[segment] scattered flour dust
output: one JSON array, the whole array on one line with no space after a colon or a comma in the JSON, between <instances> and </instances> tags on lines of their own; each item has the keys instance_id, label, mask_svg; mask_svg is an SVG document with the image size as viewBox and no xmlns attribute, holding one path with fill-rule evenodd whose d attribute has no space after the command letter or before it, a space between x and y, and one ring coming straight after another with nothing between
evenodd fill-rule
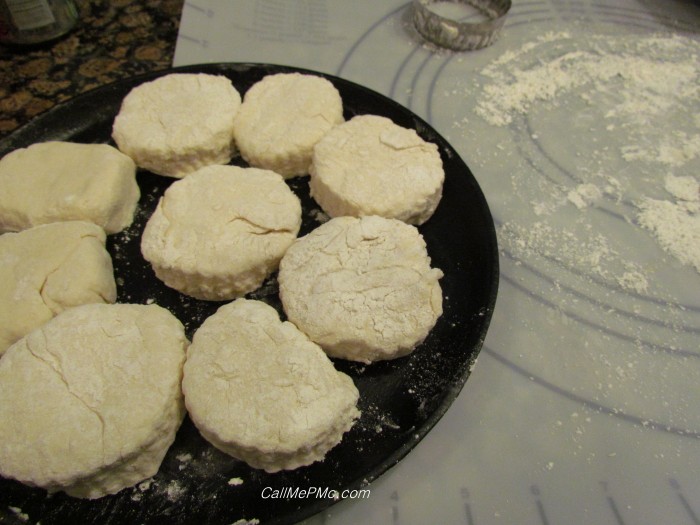
<instances>
[{"instance_id":1,"label":"scattered flour dust","mask_svg":"<svg viewBox=\"0 0 700 525\"><path fill-rule=\"evenodd\" d=\"M579 185L574 189L568 192L567 199L579 209L583 209L593 204L603 196L603 192L596 185L589 183L584 183Z\"/></svg>"},{"instance_id":2,"label":"scattered flour dust","mask_svg":"<svg viewBox=\"0 0 700 525\"><path fill-rule=\"evenodd\" d=\"M160 494L164 495L170 502L177 502L182 496L186 494L186 490L177 480L173 480L164 485L157 482L152 478L150 478L138 484L130 497L134 501L141 501L145 492L153 490Z\"/></svg>"},{"instance_id":3,"label":"scattered flour dust","mask_svg":"<svg viewBox=\"0 0 700 525\"><path fill-rule=\"evenodd\" d=\"M623 288L638 293L647 291L648 281L641 269L632 262L623 260L603 233L589 231L584 234L563 229L546 221L538 221L527 226L523 226L513 221L503 223L499 230L499 238L519 258L527 258L535 253L563 266L585 268L587 272L603 279L614 280ZM615 265L610 261L616 261Z\"/></svg>"},{"instance_id":4,"label":"scattered flour dust","mask_svg":"<svg viewBox=\"0 0 700 525\"><path fill-rule=\"evenodd\" d=\"M537 221L531 225L518 218L505 221L499 229L499 240L518 257L538 254L615 281L620 287L637 292L646 291L649 280L642 269L615 250L615 243L596 227L569 232L556 214L567 205L583 212L605 202L616 213L627 218L630 225L640 226L652 236L661 248L681 262L700 272L700 201L697 176L700 156L700 41L678 35L589 35L585 38L565 32L546 34L516 50L507 51L482 70L481 94L474 108L475 113L492 126L528 129L524 121L531 112L568 107L571 100L582 106L595 108L603 129L620 142L614 164L605 164L611 147L605 136L600 137L599 151L591 151L587 157L600 160L599 173L607 174L608 182L592 177L591 170L574 173L574 185L546 188L541 201L529 203ZM656 199L665 190L670 199ZM578 223L587 220L582 213Z\"/></svg>"},{"instance_id":5,"label":"scattered flour dust","mask_svg":"<svg viewBox=\"0 0 700 525\"><path fill-rule=\"evenodd\" d=\"M182 495L186 492L184 488L175 480L172 480L165 488L165 492L167 497L170 501L175 502L179 500Z\"/></svg>"}]
</instances>

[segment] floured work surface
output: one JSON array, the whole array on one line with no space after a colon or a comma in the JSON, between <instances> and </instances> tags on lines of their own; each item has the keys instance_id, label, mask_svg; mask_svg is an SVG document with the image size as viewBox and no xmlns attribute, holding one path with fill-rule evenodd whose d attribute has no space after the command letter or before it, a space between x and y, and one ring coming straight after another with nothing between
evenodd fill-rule
<instances>
[{"instance_id":1,"label":"floured work surface","mask_svg":"<svg viewBox=\"0 0 700 525\"><path fill-rule=\"evenodd\" d=\"M41 524L106 523L233 523L240 519L280 524L293 522L333 504L332 491L364 486L401 459L430 430L458 394L483 342L494 304L498 278L498 265L494 226L484 197L470 172L452 148L425 123L403 107L358 85L331 78L343 96L346 118L362 113L384 114L402 126L413 128L425 139L438 144L446 172L446 193L434 216L421 229L434 265L443 270L444 313L427 339L410 357L366 366L337 360L336 367L352 377L360 392L361 419L324 461L298 470L269 474L251 468L209 446L187 418L155 477L116 495L92 501L75 500L59 493L53 495L6 480L0 480L0 515ZM196 301L162 285L139 252L142 229L171 179L140 171L137 176L142 195L133 226L107 240L114 261L119 302L160 304L175 314L184 324L189 337L223 303ZM31 143L50 139L83 142L108 142L113 119L125 94L135 85L168 71L104 87L56 108L0 143L0 155ZM211 65L185 69L228 76L242 93L264 75L292 69L277 66ZM288 181L303 203L302 236L320 224L324 216L309 196L307 177ZM289 487L329 489L322 498L262 499L263 488L273 491ZM247 297L262 300L281 310L274 277Z\"/></svg>"},{"instance_id":2,"label":"floured work surface","mask_svg":"<svg viewBox=\"0 0 700 525\"><path fill-rule=\"evenodd\" d=\"M450 101L465 95L470 99L447 135L453 144L489 135L492 141L480 141L470 158L494 211L505 278L521 301L538 305L527 319L507 318L508 328L519 338L520 348L497 353L540 383L588 406L591 414L609 414L634 424L682 437L700 437L697 406L698 336L700 329L700 151L700 42L687 36L664 33L589 34L572 30L542 34L495 56L469 79L450 82L449 66L440 81ZM573 454L591 454L573 440Z\"/></svg>"}]
</instances>

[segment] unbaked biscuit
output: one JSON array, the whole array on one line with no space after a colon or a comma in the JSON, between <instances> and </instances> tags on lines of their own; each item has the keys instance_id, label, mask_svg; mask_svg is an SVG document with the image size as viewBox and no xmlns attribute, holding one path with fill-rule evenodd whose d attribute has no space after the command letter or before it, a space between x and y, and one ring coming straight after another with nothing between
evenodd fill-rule
<instances>
[{"instance_id":1,"label":"unbaked biscuit","mask_svg":"<svg viewBox=\"0 0 700 525\"><path fill-rule=\"evenodd\" d=\"M421 225L430 218L441 200L444 177L444 170L437 146L422 139L414 130L398 126L387 118L375 115L358 115L328 132L314 147L310 175L311 195L330 217L378 215L389 218L395 218L414 225Z\"/></svg>"},{"instance_id":2,"label":"unbaked biscuit","mask_svg":"<svg viewBox=\"0 0 700 525\"><path fill-rule=\"evenodd\" d=\"M133 88L124 99L113 124L112 136L121 151L133 158L137 165L158 174L177 178L181 178L203 166L228 163L236 151L233 135L233 121L241 103L241 97L228 78L219 75L184 73L172 73Z\"/></svg>"},{"instance_id":3,"label":"unbaked biscuit","mask_svg":"<svg viewBox=\"0 0 700 525\"><path fill-rule=\"evenodd\" d=\"M395 219L370 216L361 218L347 217L334 218L297 240L287 251L280 264L278 279L281 300L288 319L324 349L329 356L368 363L407 355L426 337L442 313L442 293L439 281L443 274L439 269L431 268L425 242L416 227Z\"/></svg>"},{"instance_id":4,"label":"unbaked biscuit","mask_svg":"<svg viewBox=\"0 0 700 525\"><path fill-rule=\"evenodd\" d=\"M301 224L301 204L281 176L268 170L230 166L209 166L173 183L165 193L147 224L142 236L141 249L144 258L151 263L157 277L168 286L193 297L205 300L229 300L253 291L276 269L283 254L296 237Z\"/></svg>"},{"instance_id":5,"label":"unbaked biscuit","mask_svg":"<svg viewBox=\"0 0 700 525\"><path fill-rule=\"evenodd\" d=\"M331 82L319 76L296 73L281 73L267 76L255 84L245 93L243 102L234 122L235 138L241 155L250 165L272 170L287 178L308 174L313 146L334 126L344 121L341 96Z\"/></svg>"},{"instance_id":6,"label":"unbaked biscuit","mask_svg":"<svg viewBox=\"0 0 700 525\"><path fill-rule=\"evenodd\" d=\"M34 144L11 152L0 160L0 232L18 231L38 225L61 221L78 220L93 222L104 229L108 234L118 232L131 224L140 193L135 176L136 169L133 160L107 144L84 144L55 141Z\"/></svg>"},{"instance_id":7,"label":"unbaked biscuit","mask_svg":"<svg viewBox=\"0 0 700 525\"><path fill-rule=\"evenodd\" d=\"M183 389L188 413L204 437L219 449L256 467L272 473L283 469L294 469L323 459L328 451L340 441L360 414L356 407L359 394L350 377L336 370L326 355L291 323L281 321L275 309L260 301L239 299L222 307L204 322L194 335L184 368Z\"/></svg>"},{"instance_id":8,"label":"unbaked biscuit","mask_svg":"<svg viewBox=\"0 0 700 525\"><path fill-rule=\"evenodd\" d=\"M185 410L180 386L187 342L182 324L166 310L156 305L115 304L111 305L85 305L66 310L10 347L0 361L0 475L53 492L62 491L79 498L98 498L133 485L155 474L183 419Z\"/></svg>"},{"instance_id":9,"label":"unbaked biscuit","mask_svg":"<svg viewBox=\"0 0 700 525\"><path fill-rule=\"evenodd\" d=\"M106 235L100 227L94 224L80 221L70 221L37 226L18 233L7 233L0 236L0 335L0 356L12 344L32 330L67 308L90 303L113 303L116 299L116 288L111 257L105 248Z\"/></svg>"}]
</instances>

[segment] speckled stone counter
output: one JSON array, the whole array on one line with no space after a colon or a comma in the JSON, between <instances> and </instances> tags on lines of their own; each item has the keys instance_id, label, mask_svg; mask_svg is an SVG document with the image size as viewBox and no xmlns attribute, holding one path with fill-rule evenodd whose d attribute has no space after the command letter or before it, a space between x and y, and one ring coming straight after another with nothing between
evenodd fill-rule
<instances>
[{"instance_id":1,"label":"speckled stone counter","mask_svg":"<svg viewBox=\"0 0 700 525\"><path fill-rule=\"evenodd\" d=\"M0 45L0 139L51 107L78 94L122 78L166 68L171 66L184 0L76 0L81 19L72 31L57 41L29 47Z\"/></svg>"}]
</instances>

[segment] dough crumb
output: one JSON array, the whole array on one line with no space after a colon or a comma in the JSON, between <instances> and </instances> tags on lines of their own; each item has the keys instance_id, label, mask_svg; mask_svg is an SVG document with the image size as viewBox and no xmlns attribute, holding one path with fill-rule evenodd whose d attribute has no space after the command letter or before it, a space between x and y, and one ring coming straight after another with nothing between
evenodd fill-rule
<instances>
[{"instance_id":1,"label":"dough crumb","mask_svg":"<svg viewBox=\"0 0 700 525\"><path fill-rule=\"evenodd\" d=\"M593 184L587 183L578 185L575 189L570 191L567 195L567 200L573 204L579 209L583 209L593 204L602 197L602 193L598 187Z\"/></svg>"}]
</instances>

